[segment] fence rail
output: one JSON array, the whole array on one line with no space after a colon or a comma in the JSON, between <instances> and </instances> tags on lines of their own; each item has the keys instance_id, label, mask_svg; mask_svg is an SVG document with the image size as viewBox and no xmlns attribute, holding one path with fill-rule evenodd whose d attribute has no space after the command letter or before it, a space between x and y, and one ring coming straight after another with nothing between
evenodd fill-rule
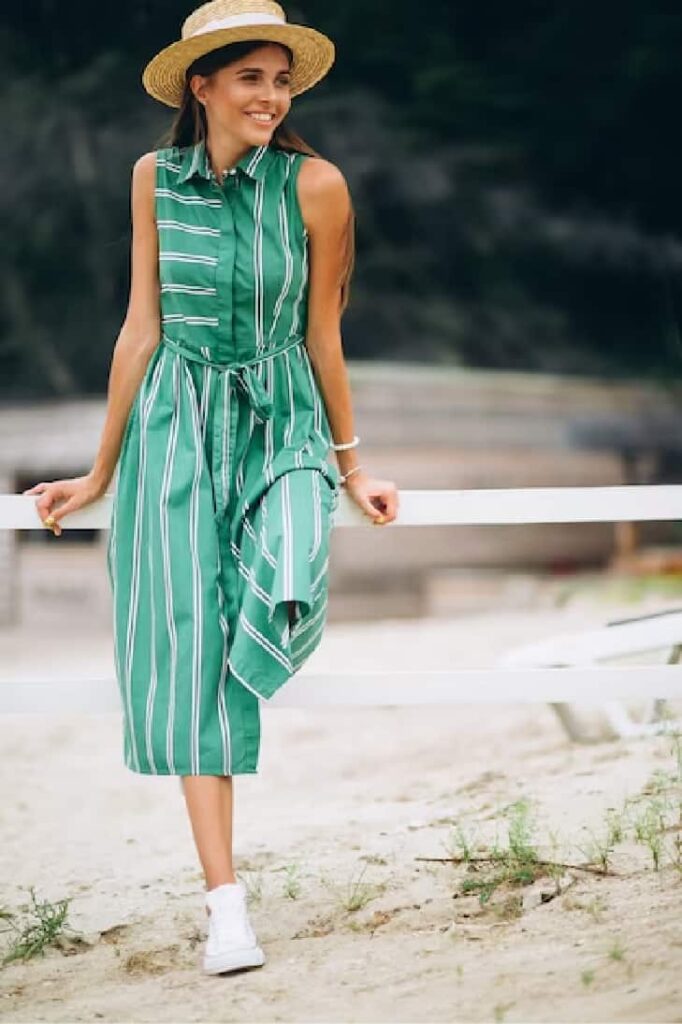
<instances>
[{"instance_id":1,"label":"fence rail","mask_svg":"<svg viewBox=\"0 0 682 1024\"><path fill-rule=\"evenodd\" d=\"M677 664L621 665L582 664L566 667L565 658L562 667L538 666L422 671L299 673L267 703L273 707L349 705L444 705L462 702L487 703L513 701L549 703L558 708L570 701L604 705L611 701L641 698L647 700L682 699L682 666ZM682 520L682 485L443 490L401 490L398 519L387 528L441 525L501 525L555 523L663 521ZM0 713L105 712L119 710L119 695L113 679L0 680ZM0 530L44 529L35 508L35 496L0 494ZM109 527L113 495L109 494L95 503L64 518L62 538L72 529ZM372 526L348 496L342 493L334 521L334 527ZM637 652L644 648L641 623L637 630ZM658 643L652 628L651 649Z\"/></svg>"},{"instance_id":2,"label":"fence rail","mask_svg":"<svg viewBox=\"0 0 682 1024\"><path fill-rule=\"evenodd\" d=\"M682 485L647 485L625 486L616 485L607 487L501 488L449 490L401 490L399 516L389 527L444 525L500 525L579 522L658 521L682 520ZM0 494L0 529L44 529L35 508L35 496ZM109 526L113 496L109 493L95 503L64 518L62 529L105 528ZM371 525L348 496L342 493L334 522L335 526Z\"/></svg>"}]
</instances>

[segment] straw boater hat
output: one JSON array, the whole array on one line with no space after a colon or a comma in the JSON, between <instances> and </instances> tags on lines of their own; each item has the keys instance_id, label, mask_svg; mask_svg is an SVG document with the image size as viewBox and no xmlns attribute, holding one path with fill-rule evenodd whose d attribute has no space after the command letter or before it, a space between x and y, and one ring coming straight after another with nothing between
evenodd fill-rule
<instances>
[{"instance_id":1,"label":"straw boater hat","mask_svg":"<svg viewBox=\"0 0 682 1024\"><path fill-rule=\"evenodd\" d=\"M255 39L284 43L293 53L291 72L291 96L296 95L312 87L327 73L334 61L335 46L327 36L309 27L287 23L284 9L273 0L212 0L195 9L183 23L180 40L161 50L145 67L142 78L143 86L150 95L169 106L180 107L184 88L186 70L195 59L217 48L233 42Z\"/></svg>"}]
</instances>

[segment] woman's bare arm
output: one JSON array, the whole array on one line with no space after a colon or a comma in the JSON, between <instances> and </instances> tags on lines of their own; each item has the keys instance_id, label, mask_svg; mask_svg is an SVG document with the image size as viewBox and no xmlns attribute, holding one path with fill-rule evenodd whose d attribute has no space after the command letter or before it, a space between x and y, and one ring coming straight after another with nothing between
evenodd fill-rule
<instances>
[{"instance_id":1,"label":"woman's bare arm","mask_svg":"<svg viewBox=\"0 0 682 1024\"><path fill-rule=\"evenodd\" d=\"M352 210L348 188L342 172L332 163L318 158L309 158L302 163L298 178L298 195L302 216L309 236L310 258L306 345L325 406L335 444L352 441L355 433L350 384L342 346L341 325L341 290L346 250L346 232L352 228ZM398 503L397 491L392 481L371 479L362 468L349 477L346 488L360 508L376 522L386 523L396 518ZM336 452L339 469L343 475L359 465L358 448Z\"/></svg>"},{"instance_id":2,"label":"woman's bare arm","mask_svg":"<svg viewBox=\"0 0 682 1024\"><path fill-rule=\"evenodd\" d=\"M338 443L353 440L354 432L351 392L343 353L340 323L340 293L343 269L342 259L345 248L345 235L351 213L350 198L345 180L340 170L328 161L315 158L303 161L298 178L298 193L302 216L309 236L310 258L306 344L325 405L334 441ZM358 462L355 448L337 453L337 460L342 473L348 472Z\"/></svg>"},{"instance_id":3,"label":"woman's bare arm","mask_svg":"<svg viewBox=\"0 0 682 1024\"><path fill-rule=\"evenodd\" d=\"M114 348L109 377L107 411L98 452L90 474L100 492L104 493L112 477L118 460L125 426L136 394L150 359L160 340L159 284L158 273L158 240L155 218L155 195L156 153L150 152L139 158L133 168L131 194L132 235L131 258L131 283L128 310Z\"/></svg>"},{"instance_id":4,"label":"woman's bare arm","mask_svg":"<svg viewBox=\"0 0 682 1024\"><path fill-rule=\"evenodd\" d=\"M23 493L41 495L36 502L37 512L44 521L51 515L50 525L58 536L61 532L59 521L63 516L96 500L104 494L115 470L129 413L149 361L160 340L159 282L158 275L158 242L155 218L156 153L150 152L139 158L133 168L131 190L132 241L131 248L131 285L127 312L114 348L109 376L107 410L98 451L90 472L81 477L39 483Z\"/></svg>"}]
</instances>

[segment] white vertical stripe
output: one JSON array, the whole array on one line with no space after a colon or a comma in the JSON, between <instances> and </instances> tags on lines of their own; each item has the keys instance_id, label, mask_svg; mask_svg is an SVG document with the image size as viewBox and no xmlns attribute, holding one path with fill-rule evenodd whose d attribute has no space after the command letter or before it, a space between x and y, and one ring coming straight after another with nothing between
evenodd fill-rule
<instances>
[{"instance_id":1,"label":"white vertical stripe","mask_svg":"<svg viewBox=\"0 0 682 1024\"><path fill-rule=\"evenodd\" d=\"M200 418L202 438L204 445L206 442L206 436L208 412L209 400L211 387L216 371L211 367L203 364L202 383L202 388Z\"/></svg>"},{"instance_id":2,"label":"white vertical stripe","mask_svg":"<svg viewBox=\"0 0 682 1024\"><path fill-rule=\"evenodd\" d=\"M268 491L263 493L260 502L262 511L260 537L259 541L262 555L274 570L277 565L277 561L273 554L269 551L267 544L268 524ZM256 535L250 523L245 518L244 523L244 530L256 541ZM236 555L240 555L239 550L235 551L233 546L233 550Z\"/></svg>"},{"instance_id":3,"label":"white vertical stripe","mask_svg":"<svg viewBox=\"0 0 682 1024\"><path fill-rule=\"evenodd\" d=\"M229 651L229 624L224 614L221 584L219 579L218 584L219 622L223 638L223 643L221 665L221 671L218 684L218 711L223 747L223 775L232 775L232 746L230 725L225 696L225 691Z\"/></svg>"},{"instance_id":4,"label":"white vertical stripe","mask_svg":"<svg viewBox=\"0 0 682 1024\"><path fill-rule=\"evenodd\" d=\"M316 382L310 359L307 350L306 346L301 346L304 352L304 364L308 376L314 408L314 426L315 432L321 440L325 448L325 450L328 446L327 441L322 431L322 418L321 397Z\"/></svg>"},{"instance_id":5,"label":"white vertical stripe","mask_svg":"<svg viewBox=\"0 0 682 1024\"><path fill-rule=\"evenodd\" d=\"M262 471L266 486L270 486L274 479L273 460L275 452L275 440L274 433L276 416L267 417L264 427L264 451ZM275 408L275 384L277 359L269 359L264 363L265 371L265 390L273 402L273 408Z\"/></svg>"},{"instance_id":6,"label":"white vertical stripe","mask_svg":"<svg viewBox=\"0 0 682 1024\"><path fill-rule=\"evenodd\" d=\"M174 728L177 687L177 671L178 647L172 587L170 544L169 535L169 513L168 508L179 426L179 361L176 357L172 364L173 402L173 412L168 437L165 461L160 494L160 527L163 558L163 569L166 617L170 647L170 658L168 714L166 726L166 758L170 773L175 773L174 740Z\"/></svg>"},{"instance_id":7,"label":"white vertical stripe","mask_svg":"<svg viewBox=\"0 0 682 1024\"><path fill-rule=\"evenodd\" d=\"M223 392L223 405L221 445L221 458L222 508L226 509L229 501L230 483L230 459L229 442L231 427L231 375L223 372L222 376Z\"/></svg>"},{"instance_id":8,"label":"white vertical stripe","mask_svg":"<svg viewBox=\"0 0 682 1024\"><path fill-rule=\"evenodd\" d=\"M288 412L284 434L284 445L289 446L292 444L294 436L296 424L296 399L293 382L291 364L288 350L278 357L283 363L286 374L288 402ZM303 457L301 452L297 450L294 455L294 461L297 468L303 468Z\"/></svg>"},{"instance_id":9,"label":"white vertical stripe","mask_svg":"<svg viewBox=\"0 0 682 1024\"><path fill-rule=\"evenodd\" d=\"M200 475L203 463L202 454L201 426L194 387L190 371L185 362L183 362L187 398L192 422L194 444L195 464L190 501L189 519L190 551L192 562L192 600L193 614L192 619L193 633L192 666L191 736L190 741L192 774L200 774L200 727L203 621L203 595L201 567L198 550L199 490Z\"/></svg>"},{"instance_id":10,"label":"white vertical stripe","mask_svg":"<svg viewBox=\"0 0 682 1024\"><path fill-rule=\"evenodd\" d=\"M304 231L303 257L301 267L301 277L299 290L295 301L293 305L291 333L294 334L299 332L299 310L302 299L308 280L308 261L307 232Z\"/></svg>"},{"instance_id":11,"label":"white vertical stripe","mask_svg":"<svg viewBox=\"0 0 682 1024\"><path fill-rule=\"evenodd\" d=\"M254 154L252 159L247 167L247 172L249 175L253 175L258 165L264 157L268 149L267 145L261 145Z\"/></svg>"},{"instance_id":12,"label":"white vertical stripe","mask_svg":"<svg viewBox=\"0 0 682 1024\"><path fill-rule=\"evenodd\" d=\"M253 247L254 279L254 299L255 303L254 316L254 322L257 354L262 351L264 340L264 318L263 311L264 299L263 292L264 288L263 277L263 227L264 181L257 181L254 196L254 224Z\"/></svg>"},{"instance_id":13,"label":"white vertical stripe","mask_svg":"<svg viewBox=\"0 0 682 1024\"><path fill-rule=\"evenodd\" d=\"M294 596L294 552L293 548L294 542L293 517L291 503L290 474L286 472L281 479L281 506L283 537L281 555L283 563L284 589L284 597L291 600Z\"/></svg>"},{"instance_id":14,"label":"white vertical stripe","mask_svg":"<svg viewBox=\"0 0 682 1024\"><path fill-rule=\"evenodd\" d=\"M125 699L128 718L132 765L136 771L140 772L140 763L135 732L132 704L132 682L135 640L139 611L140 571L142 535L142 524L144 512L145 480L147 449L147 440L146 433L149 416L158 390L160 375L165 359L165 351L160 357L153 371L151 383L145 378L142 389L137 399L141 403L144 396L140 426L137 489L133 530L133 545L131 589L128 608L128 619L126 637L125 679ZM149 394L145 396L145 389L149 385Z\"/></svg>"},{"instance_id":15,"label":"white vertical stripe","mask_svg":"<svg viewBox=\"0 0 682 1024\"><path fill-rule=\"evenodd\" d=\"M316 558L320 547L322 536L322 506L320 490L320 475L317 470L310 473L312 486L312 498L314 513L314 531L313 544L308 558L311 563Z\"/></svg>"},{"instance_id":16,"label":"white vertical stripe","mask_svg":"<svg viewBox=\"0 0 682 1024\"><path fill-rule=\"evenodd\" d=\"M244 470L246 461L252 447L252 440L256 419L254 411L249 407L250 412L249 421L248 435L236 474L235 482L237 496L241 495L244 489L245 481L245 475Z\"/></svg>"},{"instance_id":17,"label":"white vertical stripe","mask_svg":"<svg viewBox=\"0 0 682 1024\"><path fill-rule=\"evenodd\" d=\"M225 694L229 649L229 624L224 612L224 605L222 585L222 572L220 542L216 544L218 555L218 574L217 585L218 615L223 641L220 677L218 683L218 712L223 748L223 774L232 775L232 747L231 730ZM223 406L221 441L221 465L220 469L221 489L221 512L227 508L229 496L229 447L231 400L231 373L223 373L221 377Z\"/></svg>"},{"instance_id":18,"label":"white vertical stripe","mask_svg":"<svg viewBox=\"0 0 682 1024\"><path fill-rule=\"evenodd\" d=\"M269 333L269 341L273 337L283 304L287 297L293 276L293 259L290 245L286 201L286 190L294 157L293 153L287 157L287 167L284 185L278 206L278 217L281 243L285 259L285 275L283 285L274 308L273 319Z\"/></svg>"},{"instance_id":19,"label":"white vertical stripe","mask_svg":"<svg viewBox=\"0 0 682 1024\"><path fill-rule=\"evenodd\" d=\"M156 773L157 769L153 749L153 735L152 737L154 705L157 687L156 640L155 604L153 589L155 576L153 562L153 545L150 536L147 544L149 580L150 584L151 650L150 685L147 698L145 730L147 756L152 772Z\"/></svg>"}]
</instances>

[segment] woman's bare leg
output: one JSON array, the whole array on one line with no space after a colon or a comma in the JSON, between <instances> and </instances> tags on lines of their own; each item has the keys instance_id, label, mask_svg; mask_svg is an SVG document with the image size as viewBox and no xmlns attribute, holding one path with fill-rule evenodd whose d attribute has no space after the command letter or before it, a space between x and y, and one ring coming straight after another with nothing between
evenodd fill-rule
<instances>
[{"instance_id":1,"label":"woman's bare leg","mask_svg":"<svg viewBox=\"0 0 682 1024\"><path fill-rule=\"evenodd\" d=\"M233 864L233 788L231 776L212 776L190 775L181 777L185 799L190 819L193 835L204 874L207 890L219 885L236 881ZM296 604L288 601L289 621L293 626Z\"/></svg>"},{"instance_id":2,"label":"woman's bare leg","mask_svg":"<svg viewBox=\"0 0 682 1024\"><path fill-rule=\"evenodd\" d=\"M236 881L233 865L232 836L233 808L232 776L182 775L183 790L196 846L204 874L207 890L219 885Z\"/></svg>"}]
</instances>

